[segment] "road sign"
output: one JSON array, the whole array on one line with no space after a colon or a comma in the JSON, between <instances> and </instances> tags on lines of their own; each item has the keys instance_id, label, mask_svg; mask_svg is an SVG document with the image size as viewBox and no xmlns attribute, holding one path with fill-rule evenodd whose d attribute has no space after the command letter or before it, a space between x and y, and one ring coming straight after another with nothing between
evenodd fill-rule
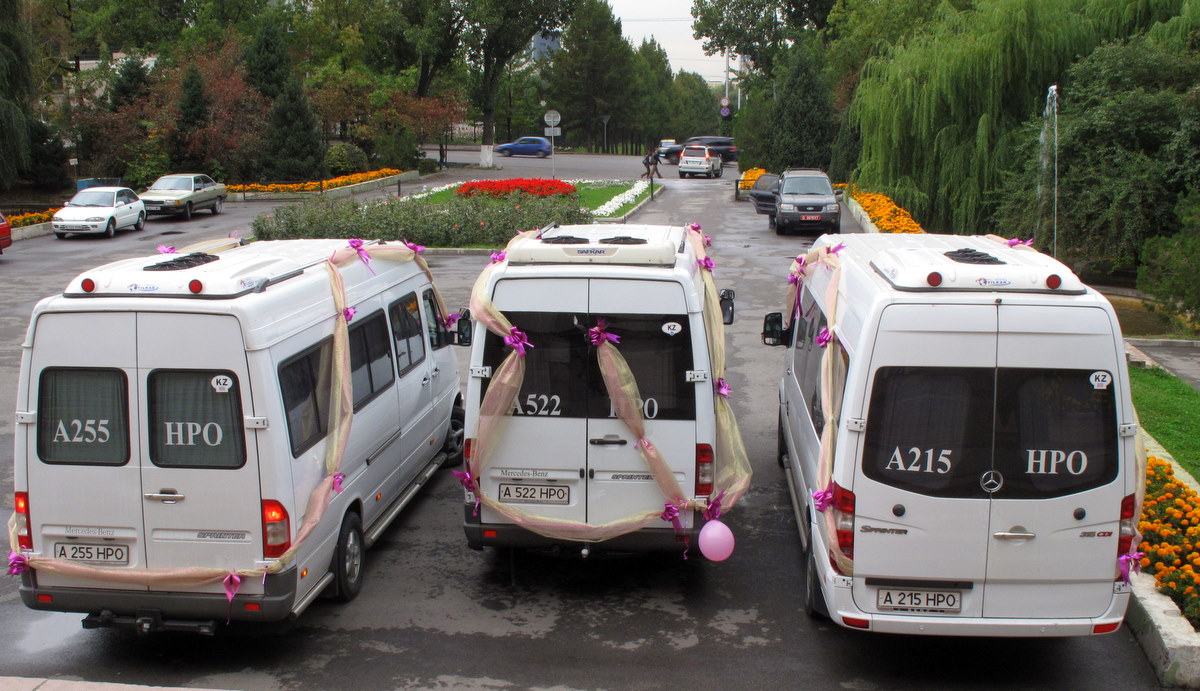
<instances>
[{"instance_id":1,"label":"road sign","mask_svg":"<svg viewBox=\"0 0 1200 691\"><path fill-rule=\"evenodd\" d=\"M722 106L719 112L722 117L729 117L731 113L730 107L726 106Z\"/></svg>"},{"instance_id":2,"label":"road sign","mask_svg":"<svg viewBox=\"0 0 1200 691\"><path fill-rule=\"evenodd\" d=\"M730 99L727 97L722 97L719 102L722 107L727 107L730 103Z\"/></svg>"},{"instance_id":3,"label":"road sign","mask_svg":"<svg viewBox=\"0 0 1200 691\"><path fill-rule=\"evenodd\" d=\"M545 127L544 130L544 136L549 137L554 137L563 135L560 127Z\"/></svg>"},{"instance_id":4,"label":"road sign","mask_svg":"<svg viewBox=\"0 0 1200 691\"><path fill-rule=\"evenodd\" d=\"M557 126L561 121L561 114L556 110L551 109L546 112L544 116L545 124L551 127Z\"/></svg>"}]
</instances>

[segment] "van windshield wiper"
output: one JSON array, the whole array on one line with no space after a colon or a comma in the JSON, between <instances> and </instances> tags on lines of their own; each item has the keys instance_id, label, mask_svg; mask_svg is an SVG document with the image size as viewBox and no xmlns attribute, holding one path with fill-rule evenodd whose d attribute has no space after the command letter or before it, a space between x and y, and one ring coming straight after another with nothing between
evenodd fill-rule
<instances>
[{"instance_id":1,"label":"van windshield wiper","mask_svg":"<svg viewBox=\"0 0 1200 691\"><path fill-rule=\"evenodd\" d=\"M600 244L629 245L638 245L647 244L647 240L648 239L628 236L617 236L598 240Z\"/></svg>"},{"instance_id":2,"label":"van windshield wiper","mask_svg":"<svg viewBox=\"0 0 1200 691\"><path fill-rule=\"evenodd\" d=\"M563 235L561 236L545 237L541 239L542 242L548 244L589 244L589 239L580 237L568 235Z\"/></svg>"}]
</instances>

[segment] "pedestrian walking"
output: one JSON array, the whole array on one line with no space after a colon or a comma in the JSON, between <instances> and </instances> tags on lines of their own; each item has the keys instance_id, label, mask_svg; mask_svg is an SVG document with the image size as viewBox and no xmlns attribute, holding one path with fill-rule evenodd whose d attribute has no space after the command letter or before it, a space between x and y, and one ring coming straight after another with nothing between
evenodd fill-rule
<instances>
[{"instance_id":1,"label":"pedestrian walking","mask_svg":"<svg viewBox=\"0 0 1200 691\"><path fill-rule=\"evenodd\" d=\"M645 169L645 172L639 176L639 179L651 179L653 176L653 166L652 162L654 158L654 151L649 148L641 161Z\"/></svg>"}]
</instances>

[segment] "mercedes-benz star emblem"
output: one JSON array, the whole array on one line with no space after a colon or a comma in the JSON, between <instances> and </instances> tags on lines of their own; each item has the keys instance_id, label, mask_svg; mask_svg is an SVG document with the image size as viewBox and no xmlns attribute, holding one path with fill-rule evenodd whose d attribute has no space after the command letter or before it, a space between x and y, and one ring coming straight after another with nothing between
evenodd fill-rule
<instances>
[{"instance_id":1,"label":"mercedes-benz star emblem","mask_svg":"<svg viewBox=\"0 0 1200 691\"><path fill-rule=\"evenodd\" d=\"M996 492L1003 486L1004 480L1003 475L995 469L986 471L981 475L980 482L981 487L985 492L992 493Z\"/></svg>"}]
</instances>

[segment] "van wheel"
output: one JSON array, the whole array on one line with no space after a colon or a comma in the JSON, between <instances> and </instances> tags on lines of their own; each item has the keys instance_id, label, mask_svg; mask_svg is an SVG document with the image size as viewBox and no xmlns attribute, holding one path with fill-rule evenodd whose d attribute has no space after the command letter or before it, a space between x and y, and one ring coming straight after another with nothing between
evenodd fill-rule
<instances>
[{"instance_id":1,"label":"van wheel","mask_svg":"<svg viewBox=\"0 0 1200 691\"><path fill-rule=\"evenodd\" d=\"M342 602L348 602L354 599L360 592L363 580L363 565L365 549L362 532L361 521L357 513L351 511L345 515L340 529L333 567L335 577L336 593L335 598Z\"/></svg>"},{"instance_id":2,"label":"van wheel","mask_svg":"<svg viewBox=\"0 0 1200 691\"><path fill-rule=\"evenodd\" d=\"M828 618L827 607L820 586L816 570L816 559L811 549L810 550L805 581L805 590L804 611L807 616L815 619Z\"/></svg>"},{"instance_id":3,"label":"van wheel","mask_svg":"<svg viewBox=\"0 0 1200 691\"><path fill-rule=\"evenodd\" d=\"M777 428L777 462L781 468L786 468L787 466L785 459L788 453L786 442L782 429L782 420Z\"/></svg>"},{"instance_id":4,"label":"van wheel","mask_svg":"<svg viewBox=\"0 0 1200 691\"><path fill-rule=\"evenodd\" d=\"M441 467L456 467L461 465L464 460L465 422L465 411L460 405L455 405L452 410L443 448L446 457Z\"/></svg>"}]
</instances>

